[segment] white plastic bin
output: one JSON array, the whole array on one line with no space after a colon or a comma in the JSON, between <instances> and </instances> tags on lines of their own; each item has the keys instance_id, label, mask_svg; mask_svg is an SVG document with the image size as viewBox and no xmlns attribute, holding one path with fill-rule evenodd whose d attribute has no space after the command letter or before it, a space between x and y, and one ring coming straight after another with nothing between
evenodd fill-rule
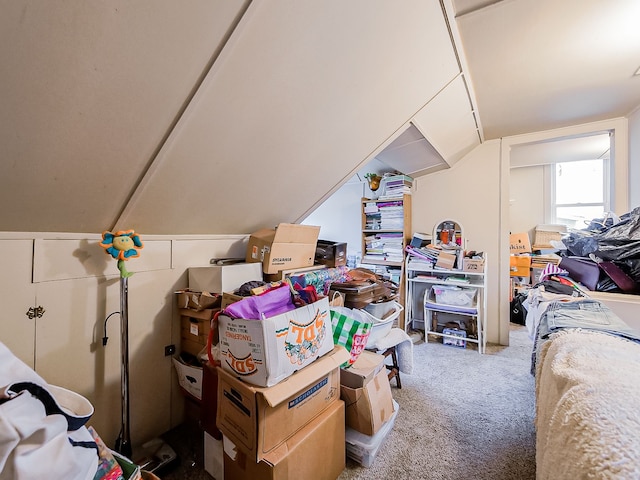
<instances>
[{"instance_id":1,"label":"white plastic bin","mask_svg":"<svg viewBox=\"0 0 640 480\"><path fill-rule=\"evenodd\" d=\"M404 308L402 305L394 301L394 313L383 320L373 315L369 312L367 310L361 309L360 310L367 318L373 322L373 324L367 343L366 347L369 348L375 345L376 342L387 335L393 326L393 324L397 319Z\"/></svg>"},{"instance_id":2,"label":"white plastic bin","mask_svg":"<svg viewBox=\"0 0 640 480\"><path fill-rule=\"evenodd\" d=\"M399 407L397 402L393 399L394 411L392 416L375 435L369 436L348 427L347 426L345 434L346 440L346 453L348 457L358 462L367 468L372 465L378 452L384 441L392 430L398 413Z\"/></svg>"},{"instance_id":3,"label":"white plastic bin","mask_svg":"<svg viewBox=\"0 0 640 480\"><path fill-rule=\"evenodd\" d=\"M434 285L431 289L435 297L436 303L447 305L466 307L471 307L475 306L476 289L472 288L467 288L455 286L439 285Z\"/></svg>"}]
</instances>

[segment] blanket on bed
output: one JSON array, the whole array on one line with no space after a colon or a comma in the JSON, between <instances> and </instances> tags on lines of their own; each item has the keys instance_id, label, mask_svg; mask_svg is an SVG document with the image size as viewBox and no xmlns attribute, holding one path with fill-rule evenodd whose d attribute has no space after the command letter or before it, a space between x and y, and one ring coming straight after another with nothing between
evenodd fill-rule
<instances>
[{"instance_id":1,"label":"blanket on bed","mask_svg":"<svg viewBox=\"0 0 640 480\"><path fill-rule=\"evenodd\" d=\"M536 370L536 457L538 479L577 478L621 479L640 478L640 359L640 344L606 333L576 329L568 329L551 334L541 348Z\"/></svg>"}]
</instances>

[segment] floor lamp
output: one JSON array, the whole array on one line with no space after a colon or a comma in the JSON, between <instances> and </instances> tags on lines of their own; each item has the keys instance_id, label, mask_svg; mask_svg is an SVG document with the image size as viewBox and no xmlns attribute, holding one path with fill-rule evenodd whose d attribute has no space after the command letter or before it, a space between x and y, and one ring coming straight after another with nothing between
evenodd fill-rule
<instances>
[{"instance_id":1,"label":"floor lamp","mask_svg":"<svg viewBox=\"0 0 640 480\"><path fill-rule=\"evenodd\" d=\"M108 254L118 261L118 269L120 273L120 311L111 313L105 320L105 335L103 339L103 345L107 344L106 327L107 320L114 314L119 314L121 322L121 429L114 450L130 459L132 454L130 431L129 398L129 365L128 324L128 279L133 273L126 270L125 261L139 256L139 250L143 248L143 244L139 236L132 230L126 231L118 231L114 233L106 231L102 235L103 240L100 244Z\"/></svg>"}]
</instances>

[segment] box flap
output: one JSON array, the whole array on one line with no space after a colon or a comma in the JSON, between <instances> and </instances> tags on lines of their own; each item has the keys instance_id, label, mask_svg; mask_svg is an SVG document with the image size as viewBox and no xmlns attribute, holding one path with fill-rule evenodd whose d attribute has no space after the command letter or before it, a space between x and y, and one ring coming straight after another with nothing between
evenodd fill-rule
<instances>
[{"instance_id":1,"label":"box flap","mask_svg":"<svg viewBox=\"0 0 640 480\"><path fill-rule=\"evenodd\" d=\"M261 393L269 405L269 406L274 407L291 396L292 392L296 392L301 390L332 370L338 367L350 358L350 354L343 346L335 346L332 352L321 357L293 374L285 380L271 387L265 388L256 388L256 392Z\"/></svg>"},{"instance_id":2,"label":"box flap","mask_svg":"<svg viewBox=\"0 0 640 480\"><path fill-rule=\"evenodd\" d=\"M275 233L276 233L274 229L268 229L264 228L266 229L261 229L251 234L250 236L253 237L261 239L265 241L269 241L269 242L274 239Z\"/></svg>"},{"instance_id":3,"label":"box flap","mask_svg":"<svg viewBox=\"0 0 640 480\"><path fill-rule=\"evenodd\" d=\"M340 381L341 385L351 388L361 388L370 380L382 369L385 356L364 350L360 355L354 364L347 368L341 368L340 375Z\"/></svg>"},{"instance_id":4,"label":"box flap","mask_svg":"<svg viewBox=\"0 0 640 480\"><path fill-rule=\"evenodd\" d=\"M275 243L291 243L312 244L316 244L318 239L320 228L319 226L280 223L275 230L275 235L273 241Z\"/></svg>"}]
</instances>

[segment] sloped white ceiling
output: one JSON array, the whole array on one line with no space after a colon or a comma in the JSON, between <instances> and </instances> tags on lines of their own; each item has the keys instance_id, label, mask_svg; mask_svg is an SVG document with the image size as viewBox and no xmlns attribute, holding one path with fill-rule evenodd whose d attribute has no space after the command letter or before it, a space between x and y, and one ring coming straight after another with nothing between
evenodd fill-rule
<instances>
[{"instance_id":1,"label":"sloped white ceiling","mask_svg":"<svg viewBox=\"0 0 640 480\"><path fill-rule=\"evenodd\" d=\"M262 227L296 221L356 172L383 142L460 72L438 0L413 0L400 3L381 1L277 1L253 2L132 199L117 226L135 225L141 232L170 233L176 230L198 233L247 233Z\"/></svg>"},{"instance_id":2,"label":"sloped white ceiling","mask_svg":"<svg viewBox=\"0 0 640 480\"><path fill-rule=\"evenodd\" d=\"M141 1L53 0L46 2L16 0L0 6L0 56L3 66L0 118L3 175L0 179L0 231L98 232L112 228L133 228L144 234L248 233L258 228L300 219L391 142L403 126L461 72L439 0L407 0L399 3L382 0L249 0Z\"/></svg>"},{"instance_id":3,"label":"sloped white ceiling","mask_svg":"<svg viewBox=\"0 0 640 480\"><path fill-rule=\"evenodd\" d=\"M16 0L2 3L0 7L0 58L2 62L0 124L0 144L2 172L0 179L0 231L40 231L99 232L112 226L176 118L216 54L244 3L238 0L200 0L185 2L166 0L123 0L97 1L77 0L36 2Z\"/></svg>"}]
</instances>

